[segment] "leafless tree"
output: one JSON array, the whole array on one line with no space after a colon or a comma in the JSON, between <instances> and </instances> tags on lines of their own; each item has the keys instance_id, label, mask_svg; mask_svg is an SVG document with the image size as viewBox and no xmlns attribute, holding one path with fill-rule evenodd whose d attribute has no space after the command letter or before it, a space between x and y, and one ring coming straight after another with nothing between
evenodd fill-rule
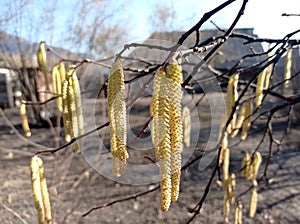
<instances>
[{"instance_id":1,"label":"leafless tree","mask_svg":"<svg viewBox=\"0 0 300 224\"><path fill-rule=\"evenodd\" d=\"M266 190L271 182L271 177L269 171L272 157L280 151L291 125L294 106L299 104L300 100L299 92L291 93L287 84L300 75L300 71L292 71L291 77L276 79L274 69L279 64L279 60L284 57L289 50L293 50L299 48L300 40L294 39L294 35L300 32L300 29L287 34L281 39L260 38L241 33L235 31L235 27L245 11L248 0L243 0L235 17L230 26L224 30L218 28L217 36L212 36L204 40L200 39L200 30L203 24L209 20L212 16L218 13L234 2L236 0L228 0L208 12L192 27L177 37L177 41L171 46L147 43L128 43L117 54L124 62L125 84L133 95L128 98L127 106L130 108L151 88L157 69L166 66L171 58L182 58L182 65L192 68L184 72L184 79L181 85L183 90L192 92L191 97L197 98L196 107L210 94L203 93L195 94L196 90L192 84L196 82L208 83L212 79L204 77L202 72L199 77L198 72L205 66L223 86L225 94L229 99L231 89L229 89L231 78L238 75L244 79L238 79L234 91L238 92L236 99L226 106L229 111L221 127L221 134L216 146L208 150L214 155L210 165L209 174L203 191L199 191L199 196L187 212L188 216L180 220L189 224L201 215L200 211L209 194L213 189L213 183L216 182L220 185L226 185L224 163L220 163L220 158L224 156L224 144L222 140L236 130L227 131L236 115L240 113L244 103L248 102L253 105L253 110L243 119L249 121L247 128L252 128L248 135L257 137L249 150L251 160L250 164L254 161L254 157L258 152L262 154L262 167L254 183L236 192L232 203L236 207L241 203L245 204L247 194L254 189ZM229 40L235 38L243 40L242 46L252 43L268 43L273 45L270 49L257 52L252 48L250 53L240 57L235 64L230 65L225 71L218 71L210 64L212 59ZM82 16L76 24L80 24L75 31L77 35L73 46L80 46L80 42L89 43L86 49L90 50L92 55L96 55L103 50L107 49L107 44L94 51L96 40L101 40L96 31L87 41L85 34L93 30L88 26L84 26L85 22ZM105 132L105 127L109 127L109 122L102 122L82 135L72 138L70 142L62 144L55 148L41 149L37 151L36 155L56 154L68 148L78 140L86 138L95 133ZM95 205L81 216L86 217L97 210L142 197L147 197L147 195L159 189L158 184L135 194L124 196L106 203ZM261 90L262 102L272 104L265 107L255 104L257 98L256 91L258 87L260 74L272 65L271 77L272 83L266 88ZM128 50L134 48L148 51L155 50L163 53L164 59L159 62L128 55ZM205 156L206 151L201 150L202 145L197 143L195 153L180 169L183 173L190 169ZM91 64L107 68L111 67L112 58L104 58L97 60L80 59L74 60L68 60L80 67L85 64ZM244 139L234 137L229 142L230 152L240 163L245 153L241 150L235 150L243 144ZM148 115L148 119L138 128L134 137L129 144L135 141L149 130L152 117ZM170 27L167 24L172 15L167 9L159 12L159 24L163 21L164 28ZM231 167L230 172L241 180L241 172L246 168L239 165ZM105 103L105 93L107 82L102 82L98 95L94 97L97 102L101 96ZM189 37L193 39L193 44L187 48L181 48ZM141 157L154 163L157 161L148 153ZM249 58L257 58L257 62L253 63L240 65ZM273 126L277 121L286 124L274 131ZM96 5L87 3L81 14L86 15L86 10ZM132 86L139 81L143 82L141 88L132 90ZM94 24L101 24L101 18L95 17ZM189 60L191 55L198 56L195 60ZM99 153L106 156L110 150ZM280 87L288 91L279 91ZM36 102L42 104L46 104L49 102ZM78 204L74 203L75 208L80 203L78 199ZM263 142L268 147L262 147ZM79 4L79 8L85 6ZM237 183L236 187L241 186ZM137 161L142 163L146 161ZM68 61L67 57L64 61Z\"/></svg>"},{"instance_id":2,"label":"leafless tree","mask_svg":"<svg viewBox=\"0 0 300 224\"><path fill-rule=\"evenodd\" d=\"M83 0L78 0L74 6L72 13L66 15L61 15L64 11L58 8L58 1L45 2L35 1L13 0L15 1L1 1L2 13L1 18L1 39L5 40L0 43L0 54L2 59L1 66L15 70L18 74L21 82L19 87L25 100L35 102L39 102L39 97L37 93L37 85L42 85L43 78L37 69L36 55L39 41L46 41L48 47L53 47L54 53L59 53L61 57L74 58L80 58L91 57L96 58L105 53L109 48L126 39L125 26L116 18L122 6L115 1ZM32 123L40 122L40 107L33 107L33 112L31 118ZM48 73L50 74L52 66L60 60L50 53L48 64ZM46 99L53 97L48 93L43 93L47 95ZM63 47L68 46L68 51L63 49ZM114 6L113 10L110 8Z\"/></svg>"},{"instance_id":3,"label":"leafless tree","mask_svg":"<svg viewBox=\"0 0 300 224\"><path fill-rule=\"evenodd\" d=\"M175 27L174 24L175 19L176 15L176 11L175 10L172 6L165 3L159 3L154 6L154 10L150 17L149 18L152 24L152 30L155 31L160 32L165 31L165 32L169 31L173 31Z\"/></svg>"}]
</instances>

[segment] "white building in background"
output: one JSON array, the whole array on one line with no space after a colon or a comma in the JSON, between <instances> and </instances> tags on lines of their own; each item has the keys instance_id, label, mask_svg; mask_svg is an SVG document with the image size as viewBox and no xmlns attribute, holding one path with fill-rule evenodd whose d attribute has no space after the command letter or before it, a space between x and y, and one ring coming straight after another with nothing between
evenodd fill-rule
<instances>
[{"instance_id":1,"label":"white building in background","mask_svg":"<svg viewBox=\"0 0 300 224\"><path fill-rule=\"evenodd\" d=\"M19 82L17 74L14 70L5 68L0 68L0 107L2 108L6 108L16 106L18 106L19 102L19 100L22 94L18 89L17 87Z\"/></svg>"}]
</instances>

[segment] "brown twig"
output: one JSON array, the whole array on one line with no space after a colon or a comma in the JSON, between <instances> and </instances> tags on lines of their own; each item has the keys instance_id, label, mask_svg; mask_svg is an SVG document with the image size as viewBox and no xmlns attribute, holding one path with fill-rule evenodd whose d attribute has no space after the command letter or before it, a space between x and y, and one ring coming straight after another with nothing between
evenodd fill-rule
<instances>
[{"instance_id":1,"label":"brown twig","mask_svg":"<svg viewBox=\"0 0 300 224\"><path fill-rule=\"evenodd\" d=\"M0 112L6 123L14 132L17 136L18 137L24 142L28 143L28 144L33 146L34 147L41 149L49 149L48 147L38 144L32 141L20 134L20 132L16 129L12 123L7 117L2 109L0 107Z\"/></svg>"},{"instance_id":2,"label":"brown twig","mask_svg":"<svg viewBox=\"0 0 300 224\"><path fill-rule=\"evenodd\" d=\"M92 211L103 208L110 206L114 204L130 200L135 199L142 196L150 193L155 191L159 189L159 185L155 186L155 187L145 191L143 191L139 193L134 194L123 198L112 201L108 203L105 203L99 206L94 207L92 208L82 215L82 217L84 217L91 213Z\"/></svg>"},{"instance_id":3,"label":"brown twig","mask_svg":"<svg viewBox=\"0 0 300 224\"><path fill-rule=\"evenodd\" d=\"M36 155L41 154L48 153L52 153L52 154L57 152L71 145L76 141L89 135L105 127L109 126L109 122L106 122L106 123L95 128L85 133L84 134L77 137L71 139L71 141L59 147L54 149L40 150L35 153Z\"/></svg>"},{"instance_id":4,"label":"brown twig","mask_svg":"<svg viewBox=\"0 0 300 224\"><path fill-rule=\"evenodd\" d=\"M10 208L8 207L0 201L0 205L6 210L11 213L17 218L21 221L21 223L25 224L29 224L25 221L27 220L25 220L17 213Z\"/></svg>"}]
</instances>

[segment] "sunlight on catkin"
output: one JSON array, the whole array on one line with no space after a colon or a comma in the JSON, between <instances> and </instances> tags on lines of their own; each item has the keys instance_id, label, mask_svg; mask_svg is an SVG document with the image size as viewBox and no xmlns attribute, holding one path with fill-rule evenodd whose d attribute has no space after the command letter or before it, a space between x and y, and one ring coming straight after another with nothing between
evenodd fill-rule
<instances>
[{"instance_id":1,"label":"sunlight on catkin","mask_svg":"<svg viewBox=\"0 0 300 224\"><path fill-rule=\"evenodd\" d=\"M71 137L77 137L83 134L84 134L84 125L82 109L81 98L81 92L79 82L76 73L76 71L74 71L69 79L71 79L71 81L69 84L71 89L72 89L74 100L74 113L72 113L73 119L72 117L73 124L72 122L72 126L73 132L72 130L73 136ZM75 152L79 152L80 150L80 148L81 140L76 140L75 145L74 143Z\"/></svg>"},{"instance_id":2,"label":"sunlight on catkin","mask_svg":"<svg viewBox=\"0 0 300 224\"><path fill-rule=\"evenodd\" d=\"M184 134L183 140L186 147L190 147L191 137L191 119L190 110L186 105L183 109L182 115L183 121L183 130Z\"/></svg>"},{"instance_id":3,"label":"sunlight on catkin","mask_svg":"<svg viewBox=\"0 0 300 224\"><path fill-rule=\"evenodd\" d=\"M49 224L53 223L52 222L51 208L50 201L47 184L46 179L44 175L44 169L43 162L40 158L36 161L38 161L39 167L40 185L42 196L43 203L45 216L46 220L48 223Z\"/></svg>"},{"instance_id":4,"label":"sunlight on catkin","mask_svg":"<svg viewBox=\"0 0 300 224\"><path fill-rule=\"evenodd\" d=\"M44 206L43 201L42 192L40 182L40 174L39 170L40 158L37 156L33 156L35 157L32 157L30 165L31 175L32 188L33 196L38 215L39 224L44 224L45 218Z\"/></svg>"},{"instance_id":5,"label":"sunlight on catkin","mask_svg":"<svg viewBox=\"0 0 300 224\"><path fill-rule=\"evenodd\" d=\"M245 101L245 113L244 117L245 115L244 121L242 125L242 127L241 140L245 140L247 137L248 131L251 125L251 116L252 112L251 101L247 101L246 103Z\"/></svg>"},{"instance_id":6,"label":"sunlight on catkin","mask_svg":"<svg viewBox=\"0 0 300 224\"><path fill-rule=\"evenodd\" d=\"M25 102L22 101L20 105L20 113L22 125L22 127L26 137L30 137L31 135L30 126L29 128L28 120L26 112L26 106Z\"/></svg>"},{"instance_id":7,"label":"sunlight on catkin","mask_svg":"<svg viewBox=\"0 0 300 224\"><path fill-rule=\"evenodd\" d=\"M65 134L65 140L66 142L70 142L71 140L71 121L70 123L71 117L71 112L69 112L69 107L68 90L68 81L66 80L65 79L62 83L62 97L63 115L63 119Z\"/></svg>"},{"instance_id":8,"label":"sunlight on catkin","mask_svg":"<svg viewBox=\"0 0 300 224\"><path fill-rule=\"evenodd\" d=\"M235 209L234 218L234 224L242 224L242 212L243 206L241 202L238 202Z\"/></svg>"},{"instance_id":9,"label":"sunlight on catkin","mask_svg":"<svg viewBox=\"0 0 300 224\"><path fill-rule=\"evenodd\" d=\"M53 92L59 97L56 100L57 107L60 112L64 111L63 110L62 105L62 97L60 97L61 93L61 89L62 89L61 85L62 85L61 77L59 71L59 65L57 65L53 67L52 72L52 80Z\"/></svg>"},{"instance_id":10,"label":"sunlight on catkin","mask_svg":"<svg viewBox=\"0 0 300 224\"><path fill-rule=\"evenodd\" d=\"M256 107L260 107L262 102L263 96L264 85L266 77L266 67L258 76L256 88Z\"/></svg>"},{"instance_id":11,"label":"sunlight on catkin","mask_svg":"<svg viewBox=\"0 0 300 224\"><path fill-rule=\"evenodd\" d=\"M171 197L172 201L177 201L179 194L179 190L181 171L181 155L182 151L183 129L181 107L182 96L181 85L183 80L182 75L182 70L181 66L178 61L172 60L168 65L168 73L170 80L170 121L171 143L171 178L172 186Z\"/></svg>"},{"instance_id":12,"label":"sunlight on catkin","mask_svg":"<svg viewBox=\"0 0 300 224\"><path fill-rule=\"evenodd\" d=\"M118 56L112 66L109 76L108 83L108 91L107 89L108 97L108 108L110 124L110 136L111 150L113 166L113 172L115 176L121 176L125 171L126 161L128 157L128 153L126 147L126 113L125 92L124 77L121 59Z\"/></svg>"},{"instance_id":13,"label":"sunlight on catkin","mask_svg":"<svg viewBox=\"0 0 300 224\"><path fill-rule=\"evenodd\" d=\"M39 44L39 50L38 48L37 58L39 69L43 73L46 84L46 87L48 91L49 89L49 82L47 74L47 58L45 46L45 41L41 41Z\"/></svg>"},{"instance_id":14,"label":"sunlight on catkin","mask_svg":"<svg viewBox=\"0 0 300 224\"><path fill-rule=\"evenodd\" d=\"M292 48L289 48L287 51L285 64L284 73L284 79L285 81L284 86L287 87L289 86L290 80L289 80L291 77L292 61Z\"/></svg>"},{"instance_id":15,"label":"sunlight on catkin","mask_svg":"<svg viewBox=\"0 0 300 224\"><path fill-rule=\"evenodd\" d=\"M228 120L232 112L232 109L234 105L238 98L238 92L237 88L238 86L239 74L235 74L231 76L228 82L227 90L226 109L226 113L225 111L226 117L225 121L226 120ZM234 129L235 129L236 117L236 113L234 113L231 120L230 124L228 126L226 131L231 134Z\"/></svg>"}]
</instances>

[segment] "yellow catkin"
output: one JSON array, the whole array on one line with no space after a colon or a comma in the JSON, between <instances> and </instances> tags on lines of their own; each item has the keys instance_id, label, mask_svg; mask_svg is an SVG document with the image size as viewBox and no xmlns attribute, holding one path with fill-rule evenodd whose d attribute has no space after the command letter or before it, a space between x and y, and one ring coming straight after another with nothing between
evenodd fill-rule
<instances>
[{"instance_id":1,"label":"yellow catkin","mask_svg":"<svg viewBox=\"0 0 300 224\"><path fill-rule=\"evenodd\" d=\"M235 174L232 173L230 176L223 176L223 180L224 194L224 207L223 209L225 222L227 223L229 222L230 204L233 204L235 200L234 196L235 190L236 185Z\"/></svg>"},{"instance_id":2,"label":"yellow catkin","mask_svg":"<svg viewBox=\"0 0 300 224\"><path fill-rule=\"evenodd\" d=\"M250 167L251 161L251 157L249 153L247 152L245 156L242 161L241 171L241 175L248 179L251 174Z\"/></svg>"},{"instance_id":3,"label":"yellow catkin","mask_svg":"<svg viewBox=\"0 0 300 224\"><path fill-rule=\"evenodd\" d=\"M221 149L219 160L219 164L222 164L224 159L224 150L228 148L228 134L229 133L225 132L222 140Z\"/></svg>"},{"instance_id":4,"label":"yellow catkin","mask_svg":"<svg viewBox=\"0 0 300 224\"><path fill-rule=\"evenodd\" d=\"M81 94L79 82L76 73L75 69L70 78L71 79L69 84L73 94L74 100L73 98L74 106L75 108L73 113L72 114L72 119L73 125L72 123L73 132L73 136L71 137L77 137L83 134L84 134L84 125L82 109L81 98ZM77 140L75 143L75 151L78 152L80 151L80 146L81 140Z\"/></svg>"},{"instance_id":5,"label":"yellow catkin","mask_svg":"<svg viewBox=\"0 0 300 224\"><path fill-rule=\"evenodd\" d=\"M62 98L63 116L65 131L66 132L65 137L67 142L70 142L71 138L76 138L84 133L84 126L82 110L81 99L81 95L79 82L76 74L76 70L74 65L70 66L67 74L64 74L64 65L60 63L60 67L58 69L60 74L63 79L66 78L62 83ZM80 152L80 140L76 140L74 144L74 148L75 152Z\"/></svg>"},{"instance_id":6,"label":"yellow catkin","mask_svg":"<svg viewBox=\"0 0 300 224\"><path fill-rule=\"evenodd\" d=\"M190 110L189 108L185 106L183 109L182 115L183 121L183 133L184 131L183 137L184 135L183 140L186 147L190 147L191 137L191 119Z\"/></svg>"},{"instance_id":7,"label":"yellow catkin","mask_svg":"<svg viewBox=\"0 0 300 224\"><path fill-rule=\"evenodd\" d=\"M159 154L156 156L160 166L161 201L161 211L168 211L171 201L171 193L172 189L171 176L171 144L170 121L170 101L168 91L169 93L169 80L165 76L162 80L159 93L158 117L161 119L158 125L157 129L159 133L163 136L161 141L159 145Z\"/></svg>"},{"instance_id":8,"label":"yellow catkin","mask_svg":"<svg viewBox=\"0 0 300 224\"><path fill-rule=\"evenodd\" d=\"M168 74L170 81L170 87L169 85L170 93L170 121L171 143L171 165L172 171L171 178L172 186L171 197L172 201L177 201L179 194L179 190L181 171L181 157L182 149L183 129L181 108L182 94L181 89L181 85L183 80L182 75L182 70L181 66L177 61L173 60L168 65Z\"/></svg>"},{"instance_id":9,"label":"yellow catkin","mask_svg":"<svg viewBox=\"0 0 300 224\"><path fill-rule=\"evenodd\" d=\"M249 153L246 153L246 154L242 162L242 170L241 175L245 177L247 179L253 181L255 181L257 177L258 171L262 161L262 158L260 152L255 152L253 156L253 159L251 159L251 157Z\"/></svg>"},{"instance_id":10,"label":"yellow catkin","mask_svg":"<svg viewBox=\"0 0 300 224\"><path fill-rule=\"evenodd\" d=\"M113 64L110 73L108 81L108 107L110 123L111 147L111 152L113 159L113 172L115 176L121 176L125 172L126 162L128 155L126 147L126 112L125 93L124 76L123 72L121 59L117 58Z\"/></svg>"},{"instance_id":11,"label":"yellow catkin","mask_svg":"<svg viewBox=\"0 0 300 224\"><path fill-rule=\"evenodd\" d=\"M39 44L39 50L38 48L37 58L39 69L43 72L46 84L46 87L49 91L49 82L47 74L47 58L45 46L45 41L41 41Z\"/></svg>"},{"instance_id":12,"label":"yellow catkin","mask_svg":"<svg viewBox=\"0 0 300 224\"><path fill-rule=\"evenodd\" d=\"M11 204L12 202L12 195L10 194L8 194L7 199L8 204Z\"/></svg>"},{"instance_id":13,"label":"yellow catkin","mask_svg":"<svg viewBox=\"0 0 300 224\"><path fill-rule=\"evenodd\" d=\"M258 76L256 88L256 106L257 108L261 106L262 101L263 97L263 93L265 82L267 72L266 74L266 67Z\"/></svg>"},{"instance_id":14,"label":"yellow catkin","mask_svg":"<svg viewBox=\"0 0 300 224\"><path fill-rule=\"evenodd\" d=\"M238 93L237 89L238 85L239 74L235 74L231 76L228 83L227 90L226 109L226 120L228 120L232 111L232 107L233 107L235 103L238 98ZM236 112L233 116L231 121L228 127L227 128L227 132L230 133L234 130L236 121Z\"/></svg>"},{"instance_id":15,"label":"yellow catkin","mask_svg":"<svg viewBox=\"0 0 300 224\"><path fill-rule=\"evenodd\" d=\"M60 76L58 69L58 65L55 65L52 69L52 85L53 91L56 95L58 91L57 81L58 83L60 79ZM57 77L58 75L59 77Z\"/></svg>"},{"instance_id":16,"label":"yellow catkin","mask_svg":"<svg viewBox=\"0 0 300 224\"><path fill-rule=\"evenodd\" d=\"M55 74L57 78L55 78L56 88L56 94L59 96L56 101L57 105L58 108L60 112L63 112L63 105L62 100L63 102L62 95L62 84L66 78L66 74L65 67L63 62L61 62L61 63L54 67L57 71L55 71ZM52 75L54 75L53 72L52 70Z\"/></svg>"},{"instance_id":17,"label":"yellow catkin","mask_svg":"<svg viewBox=\"0 0 300 224\"><path fill-rule=\"evenodd\" d=\"M23 102L21 102L20 109L20 113L22 125L22 127L26 137L30 137L31 136L31 132L29 127L28 120L26 112L26 104Z\"/></svg>"},{"instance_id":18,"label":"yellow catkin","mask_svg":"<svg viewBox=\"0 0 300 224\"><path fill-rule=\"evenodd\" d=\"M268 89L270 85L272 73L273 68L273 64L269 65L266 69L266 74L264 86L264 89Z\"/></svg>"},{"instance_id":19,"label":"yellow catkin","mask_svg":"<svg viewBox=\"0 0 300 224\"><path fill-rule=\"evenodd\" d=\"M59 65L57 65L53 67L52 72L52 84L54 93L59 97L56 100L57 107L60 112L64 111L63 110L62 105L62 99L60 95L61 95L62 85L61 87L62 83L61 78L59 70Z\"/></svg>"},{"instance_id":20,"label":"yellow catkin","mask_svg":"<svg viewBox=\"0 0 300 224\"><path fill-rule=\"evenodd\" d=\"M71 140L71 121L70 123L71 117L71 112L70 114L69 109L68 88L68 81L66 80L65 79L62 83L62 98L63 114L63 118L65 133L65 138L66 142L70 142Z\"/></svg>"},{"instance_id":21,"label":"yellow catkin","mask_svg":"<svg viewBox=\"0 0 300 224\"><path fill-rule=\"evenodd\" d=\"M40 158L37 156L33 156L35 157L32 157L30 165L31 175L32 188L33 196L38 215L39 224L44 224L45 218L44 206L40 182L40 174L39 170Z\"/></svg>"},{"instance_id":22,"label":"yellow catkin","mask_svg":"<svg viewBox=\"0 0 300 224\"><path fill-rule=\"evenodd\" d=\"M242 125L242 129L241 140L245 140L247 136L247 133L251 125L251 113L252 115L251 103L252 102L248 101L246 102L245 103L245 117L244 121Z\"/></svg>"},{"instance_id":23,"label":"yellow catkin","mask_svg":"<svg viewBox=\"0 0 300 224\"><path fill-rule=\"evenodd\" d=\"M228 196L226 193L224 196L224 200L223 211L224 219L225 223L229 223L230 206L230 199L229 201Z\"/></svg>"},{"instance_id":24,"label":"yellow catkin","mask_svg":"<svg viewBox=\"0 0 300 224\"><path fill-rule=\"evenodd\" d=\"M242 203L239 202L236 207L235 209L234 220L234 224L242 224L242 211L243 207Z\"/></svg>"},{"instance_id":25,"label":"yellow catkin","mask_svg":"<svg viewBox=\"0 0 300 224\"><path fill-rule=\"evenodd\" d=\"M273 64L270 64L269 66L265 68L266 72L265 70L266 73L264 87L264 89L268 89L270 85L271 79L273 68ZM267 55L268 60L270 60L271 55L270 51Z\"/></svg>"},{"instance_id":26,"label":"yellow catkin","mask_svg":"<svg viewBox=\"0 0 300 224\"><path fill-rule=\"evenodd\" d=\"M227 192L228 190L228 197L230 201L231 205L232 204L235 202L234 193L235 195L236 182L236 178L234 173L232 173L229 178L229 182Z\"/></svg>"},{"instance_id":27,"label":"yellow catkin","mask_svg":"<svg viewBox=\"0 0 300 224\"><path fill-rule=\"evenodd\" d=\"M155 149L156 158L159 163L160 171L161 203L161 211L168 211L171 201L175 201L178 200L181 170L181 158L183 134L183 122L181 110L182 92L181 93L182 74L182 70L177 61L173 60L166 66L167 67L158 69L155 75L152 100L150 108L150 113L153 118L151 130L152 134L152 139Z\"/></svg>"},{"instance_id":28,"label":"yellow catkin","mask_svg":"<svg viewBox=\"0 0 300 224\"><path fill-rule=\"evenodd\" d=\"M257 177L257 176L259 169L260 166L262 161L262 157L260 153L261 152L255 152L254 155L253 161L251 165L253 167L252 170L252 179L250 180L254 181Z\"/></svg>"},{"instance_id":29,"label":"yellow catkin","mask_svg":"<svg viewBox=\"0 0 300 224\"><path fill-rule=\"evenodd\" d=\"M44 209L45 217L48 224L52 223L52 219L51 210L50 200L48 191L46 179L44 175L44 169L43 162L40 158L36 161L38 161L39 167L40 185L42 197Z\"/></svg>"},{"instance_id":30,"label":"yellow catkin","mask_svg":"<svg viewBox=\"0 0 300 224\"><path fill-rule=\"evenodd\" d=\"M59 66L58 64L58 70L60 75L60 79L62 83L66 78L66 73L65 66L63 62L60 62Z\"/></svg>"},{"instance_id":31,"label":"yellow catkin","mask_svg":"<svg viewBox=\"0 0 300 224\"><path fill-rule=\"evenodd\" d=\"M70 65L67 73L65 81L63 83L63 91L65 90L64 88L66 88L66 97L63 110L65 115L64 118L66 118L66 121L67 125L65 126L66 132L66 140L67 142L71 140L71 138L75 137L76 135L77 128L78 124L76 117L75 93L72 84L72 76L75 71L76 66L74 65ZM74 149L76 152L80 150L78 144L78 142L74 142ZM64 100L64 95L63 98Z\"/></svg>"},{"instance_id":32,"label":"yellow catkin","mask_svg":"<svg viewBox=\"0 0 300 224\"><path fill-rule=\"evenodd\" d=\"M76 114L75 94L75 92L73 88L72 81L71 77L69 77L67 83L68 81L67 93L67 97L68 109L70 125L70 130L71 138L73 138L77 136L78 134L78 122ZM80 150L80 148L77 140L74 143L74 150L75 152L79 152Z\"/></svg>"},{"instance_id":33,"label":"yellow catkin","mask_svg":"<svg viewBox=\"0 0 300 224\"><path fill-rule=\"evenodd\" d=\"M257 191L255 186L252 191L250 202L249 215L250 218L253 218L255 215L257 208L258 196Z\"/></svg>"},{"instance_id":34,"label":"yellow catkin","mask_svg":"<svg viewBox=\"0 0 300 224\"><path fill-rule=\"evenodd\" d=\"M271 64L265 68L264 69L259 75L258 78L256 89L256 106L257 108L261 106L262 101L263 97L263 91L264 89L268 89L270 84L271 74L272 76L273 65ZM268 53L267 57L269 61L271 56L270 53Z\"/></svg>"},{"instance_id":35,"label":"yellow catkin","mask_svg":"<svg viewBox=\"0 0 300 224\"><path fill-rule=\"evenodd\" d=\"M171 143L170 120L170 80L166 77L166 73L164 69L160 68L156 73L153 87L152 108L153 123L152 124L152 138L155 149L156 160L158 161L160 169L160 177L161 199L161 210L166 212L169 208L171 201L172 182L171 179Z\"/></svg>"},{"instance_id":36,"label":"yellow catkin","mask_svg":"<svg viewBox=\"0 0 300 224\"><path fill-rule=\"evenodd\" d=\"M241 107L239 115L236 121L235 129L232 134L231 137L235 137L238 134L239 130L242 126L243 122L244 122L247 108L247 102L246 102L244 103L243 103L242 107Z\"/></svg>"},{"instance_id":37,"label":"yellow catkin","mask_svg":"<svg viewBox=\"0 0 300 224\"><path fill-rule=\"evenodd\" d=\"M158 115L159 101L159 94L162 77L166 76L165 75L165 71L162 69L160 69L156 71L153 88L152 100L151 102L150 113L153 118L152 123L151 129L151 133L152 141L154 145L156 150L160 150L159 149L159 145L162 139L162 138L158 130L156 130L160 121L160 119ZM156 153L157 156L159 154L158 151Z\"/></svg>"},{"instance_id":38,"label":"yellow catkin","mask_svg":"<svg viewBox=\"0 0 300 224\"><path fill-rule=\"evenodd\" d=\"M223 151L223 164L222 168L223 174L223 179L226 180L229 178L229 173L230 157L230 152L229 148L224 148Z\"/></svg>"},{"instance_id":39,"label":"yellow catkin","mask_svg":"<svg viewBox=\"0 0 300 224\"><path fill-rule=\"evenodd\" d=\"M284 83L285 87L288 87L290 82L291 75L292 63L292 48L289 48L287 51L285 66L284 73L284 78L285 82Z\"/></svg>"}]
</instances>

